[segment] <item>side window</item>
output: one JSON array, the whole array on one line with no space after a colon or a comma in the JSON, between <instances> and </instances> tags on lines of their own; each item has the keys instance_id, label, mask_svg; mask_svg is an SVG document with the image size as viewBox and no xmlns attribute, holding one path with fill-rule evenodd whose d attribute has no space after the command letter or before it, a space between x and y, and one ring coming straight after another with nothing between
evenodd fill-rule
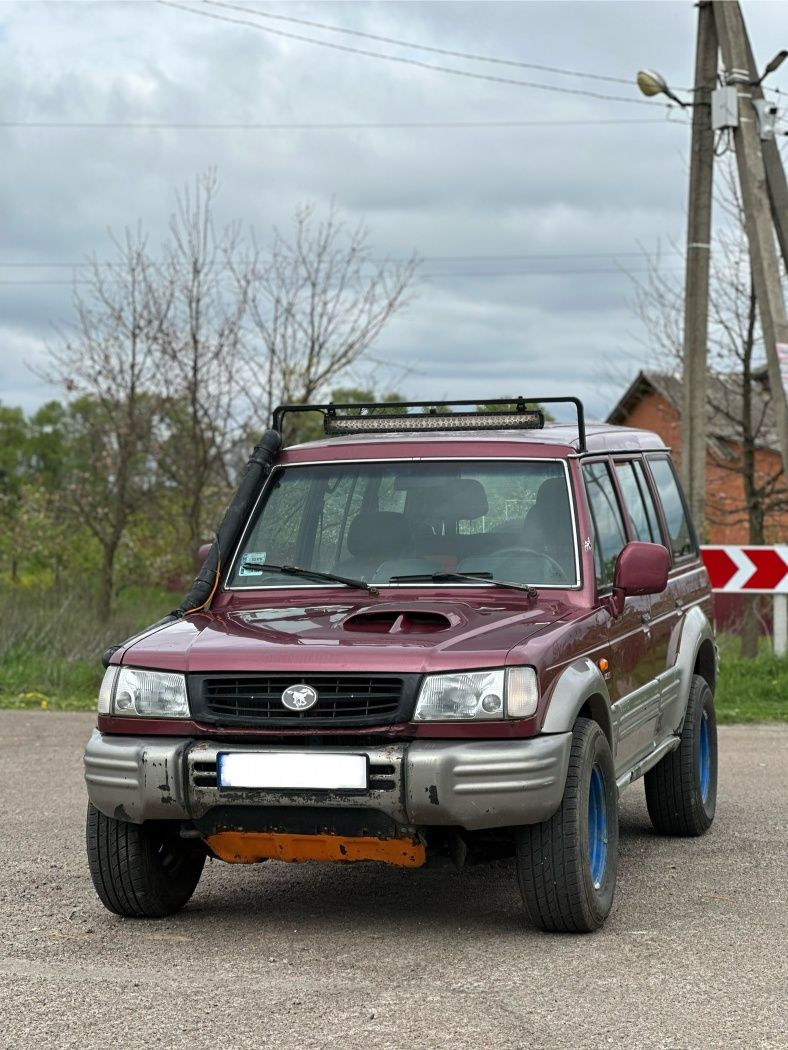
<instances>
[{"instance_id":1,"label":"side window","mask_svg":"<svg viewBox=\"0 0 788 1050\"><path fill-rule=\"evenodd\" d=\"M646 484L642 466L638 461L618 462L615 467L624 501L633 529L635 539L645 542L662 543L656 512L651 494Z\"/></svg>"},{"instance_id":2,"label":"side window","mask_svg":"<svg viewBox=\"0 0 788 1050\"><path fill-rule=\"evenodd\" d=\"M584 478L594 525L595 537L595 563L598 583L601 588L612 586L616 559L626 542L626 535L622 515L617 500L612 480L605 463L591 463L583 467Z\"/></svg>"},{"instance_id":3,"label":"side window","mask_svg":"<svg viewBox=\"0 0 788 1050\"><path fill-rule=\"evenodd\" d=\"M660 525L658 515L651 491L649 487L643 463L639 461L633 461L632 466L638 482L644 503L651 533L654 537L654 541L661 544L664 542Z\"/></svg>"},{"instance_id":4,"label":"side window","mask_svg":"<svg viewBox=\"0 0 788 1050\"><path fill-rule=\"evenodd\" d=\"M696 545L676 476L671 462L667 456L649 456L649 464L656 488L662 503L669 535L670 544L675 560L696 553Z\"/></svg>"}]
</instances>

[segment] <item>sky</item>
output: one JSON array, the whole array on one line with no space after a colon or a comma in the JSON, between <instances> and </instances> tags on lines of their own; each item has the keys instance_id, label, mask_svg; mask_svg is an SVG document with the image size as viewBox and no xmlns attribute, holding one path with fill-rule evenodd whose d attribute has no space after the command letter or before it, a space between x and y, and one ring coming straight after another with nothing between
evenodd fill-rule
<instances>
[{"instance_id":1,"label":"sky","mask_svg":"<svg viewBox=\"0 0 788 1050\"><path fill-rule=\"evenodd\" d=\"M691 0L550 2L267 2L179 0L180 8L141 0L40 0L6 3L0 12L0 402L31 410L61 392L44 381L47 350L73 319L73 268L87 257L112 258L110 233L141 222L154 244L163 238L178 188L215 167L221 186L216 208L218 224L240 219L264 243L274 223L285 230L297 205L309 203L322 215L333 201L344 220L366 222L375 257L422 259L411 304L392 320L370 352L370 361L348 379L418 399L580 395L591 418L605 418L639 368L654 364L647 333L636 315L632 281L657 251L666 271L682 274L689 143L687 116L663 97L645 101L633 84L638 68L657 68L675 90L692 84L696 10ZM759 65L788 43L788 4L744 0L743 8ZM788 63L767 82L788 92ZM429 48L497 59L493 62L437 53ZM553 67L576 75L536 69L516 63Z\"/></svg>"}]
</instances>

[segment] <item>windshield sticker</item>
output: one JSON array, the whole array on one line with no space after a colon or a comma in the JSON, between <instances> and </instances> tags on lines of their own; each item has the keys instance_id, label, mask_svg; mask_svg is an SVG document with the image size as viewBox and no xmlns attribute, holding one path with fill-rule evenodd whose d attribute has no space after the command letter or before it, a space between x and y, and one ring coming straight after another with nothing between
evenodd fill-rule
<instances>
[{"instance_id":1,"label":"windshield sticker","mask_svg":"<svg viewBox=\"0 0 788 1050\"><path fill-rule=\"evenodd\" d=\"M249 564L262 563L266 562L267 552L249 552L244 555L239 570L239 576L259 576L263 574L262 570L251 569L247 567Z\"/></svg>"}]
</instances>

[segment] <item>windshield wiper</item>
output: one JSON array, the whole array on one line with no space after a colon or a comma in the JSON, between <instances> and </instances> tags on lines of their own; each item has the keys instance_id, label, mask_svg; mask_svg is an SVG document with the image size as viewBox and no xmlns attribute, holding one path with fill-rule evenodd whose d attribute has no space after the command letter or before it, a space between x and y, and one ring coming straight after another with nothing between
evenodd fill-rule
<instances>
[{"instance_id":1,"label":"windshield wiper","mask_svg":"<svg viewBox=\"0 0 788 1050\"><path fill-rule=\"evenodd\" d=\"M529 584L522 584L494 579L490 572L465 573L441 571L433 573L400 575L390 577L390 582L394 583L405 582L416 582L427 580L438 582L452 580L469 580L473 582L483 582L495 586L526 591L529 597L537 597L537 589Z\"/></svg>"},{"instance_id":2,"label":"windshield wiper","mask_svg":"<svg viewBox=\"0 0 788 1050\"><path fill-rule=\"evenodd\" d=\"M372 585L364 581L333 574L291 565L277 565L269 563L242 562L240 568L245 570L278 572L282 574L340 583L350 587L364 589L372 595L378 595L378 589Z\"/></svg>"}]
</instances>

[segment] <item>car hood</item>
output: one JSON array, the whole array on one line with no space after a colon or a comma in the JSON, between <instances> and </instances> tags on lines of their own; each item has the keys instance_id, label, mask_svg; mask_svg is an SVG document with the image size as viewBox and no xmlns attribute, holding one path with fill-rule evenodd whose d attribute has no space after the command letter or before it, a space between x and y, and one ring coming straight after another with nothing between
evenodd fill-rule
<instances>
[{"instance_id":1,"label":"car hood","mask_svg":"<svg viewBox=\"0 0 788 1050\"><path fill-rule=\"evenodd\" d=\"M423 672L504 665L510 652L572 612L561 599L540 596L536 599L486 591L483 598L472 600L426 600L333 601L248 608L235 607L192 615L145 635L118 654L124 664L182 672L251 671L352 671Z\"/></svg>"}]
</instances>

